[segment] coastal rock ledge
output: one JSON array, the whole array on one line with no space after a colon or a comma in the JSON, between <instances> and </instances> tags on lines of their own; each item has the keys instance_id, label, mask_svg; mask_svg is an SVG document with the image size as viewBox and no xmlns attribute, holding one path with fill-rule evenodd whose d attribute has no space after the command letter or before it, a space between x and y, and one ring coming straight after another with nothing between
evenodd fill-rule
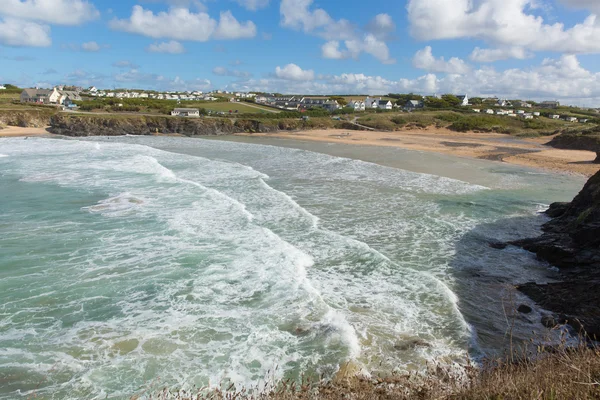
<instances>
[{"instance_id":1,"label":"coastal rock ledge","mask_svg":"<svg viewBox=\"0 0 600 400\"><path fill-rule=\"evenodd\" d=\"M571 203L557 203L552 205L546 213L553 219L542 227L543 233L540 237L516 241L511 244L525 249L536 254L539 259L546 261L560 269L561 282L542 285L530 283L519 286L519 290L526 294L542 307L556 314L556 323L567 323L583 334L600 339L600 171L586 183L582 190Z\"/></svg>"}]
</instances>

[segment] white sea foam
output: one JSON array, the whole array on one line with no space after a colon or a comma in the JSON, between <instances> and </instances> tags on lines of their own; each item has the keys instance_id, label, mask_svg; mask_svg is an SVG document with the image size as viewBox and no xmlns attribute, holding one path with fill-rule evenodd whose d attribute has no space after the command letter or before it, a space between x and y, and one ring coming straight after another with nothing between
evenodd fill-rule
<instances>
[{"instance_id":1,"label":"white sea foam","mask_svg":"<svg viewBox=\"0 0 600 400\"><path fill-rule=\"evenodd\" d=\"M494 194L475 185L293 149L180 139L124 137L103 142L43 140L36 144L7 141L3 151L11 156L0 176L33 184L39 181L38 191L53 189L44 209L31 210L11 191L0 231L0 248L14 249L14 243L27 242L27 250L0 254L18 268L0 280L0 299L5 317L0 318L0 350L4 365L32 376L50 376L36 394L68 398L128 397L140 391L152 377L159 376L162 384L184 389L227 380L242 387L271 376L277 365L275 378L294 377L304 371L333 374L340 365L351 359L369 371L423 367L426 360L441 356L451 359L464 358L464 350L476 335L458 310L453 273L457 244L470 229L508 214L530 215L535 208L532 202L510 203L511 210L501 195L495 208L476 207ZM197 158L149 148L142 143L165 144L199 152ZM407 351L393 350L398 341L423 339L431 346ZM505 250L509 266L535 262L534 258ZM480 268L499 262L492 252L471 261Z\"/></svg>"}]
</instances>

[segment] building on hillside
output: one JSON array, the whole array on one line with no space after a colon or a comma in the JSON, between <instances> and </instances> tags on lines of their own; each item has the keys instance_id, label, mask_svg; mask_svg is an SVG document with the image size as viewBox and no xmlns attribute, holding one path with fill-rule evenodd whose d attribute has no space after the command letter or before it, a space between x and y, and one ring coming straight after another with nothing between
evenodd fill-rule
<instances>
[{"instance_id":1,"label":"building on hillside","mask_svg":"<svg viewBox=\"0 0 600 400\"><path fill-rule=\"evenodd\" d=\"M501 107L510 107L512 106L511 102L505 99L503 100L499 100L496 102L496 106Z\"/></svg>"},{"instance_id":2,"label":"building on hillside","mask_svg":"<svg viewBox=\"0 0 600 400\"><path fill-rule=\"evenodd\" d=\"M424 102L421 100L408 100L404 107L407 110L413 110L420 109L424 108Z\"/></svg>"},{"instance_id":3,"label":"building on hillside","mask_svg":"<svg viewBox=\"0 0 600 400\"><path fill-rule=\"evenodd\" d=\"M97 93L98 91L98 89L94 86L89 87L87 90L89 93Z\"/></svg>"},{"instance_id":4,"label":"building on hillside","mask_svg":"<svg viewBox=\"0 0 600 400\"><path fill-rule=\"evenodd\" d=\"M551 109L555 109L559 107L560 105L561 104L557 101L544 101L538 104L540 108Z\"/></svg>"},{"instance_id":5,"label":"building on hillside","mask_svg":"<svg viewBox=\"0 0 600 400\"><path fill-rule=\"evenodd\" d=\"M0 85L0 90L6 90L6 87L4 85Z\"/></svg>"},{"instance_id":6,"label":"building on hillside","mask_svg":"<svg viewBox=\"0 0 600 400\"><path fill-rule=\"evenodd\" d=\"M359 112L364 111L366 110L366 106L364 101L356 100L355 101L351 101L348 103L348 107L352 108L355 111Z\"/></svg>"},{"instance_id":7,"label":"building on hillside","mask_svg":"<svg viewBox=\"0 0 600 400\"><path fill-rule=\"evenodd\" d=\"M468 106L469 104L469 100L468 95L464 94L466 95L459 95L455 96L460 100L461 103L460 106Z\"/></svg>"},{"instance_id":8,"label":"building on hillside","mask_svg":"<svg viewBox=\"0 0 600 400\"><path fill-rule=\"evenodd\" d=\"M492 109L486 109L485 112L487 114L494 114L494 110Z\"/></svg>"},{"instance_id":9,"label":"building on hillside","mask_svg":"<svg viewBox=\"0 0 600 400\"><path fill-rule=\"evenodd\" d=\"M43 89L36 89L28 88L24 89L20 96L20 101L23 103L41 103L46 104L50 103L49 97L53 92L53 90Z\"/></svg>"},{"instance_id":10,"label":"building on hillside","mask_svg":"<svg viewBox=\"0 0 600 400\"><path fill-rule=\"evenodd\" d=\"M532 108L532 104L522 101L518 101L515 105L521 108Z\"/></svg>"},{"instance_id":11,"label":"building on hillside","mask_svg":"<svg viewBox=\"0 0 600 400\"><path fill-rule=\"evenodd\" d=\"M475 113L481 113L481 109L473 109L471 110Z\"/></svg>"},{"instance_id":12,"label":"building on hillside","mask_svg":"<svg viewBox=\"0 0 600 400\"><path fill-rule=\"evenodd\" d=\"M554 119L560 119L560 115L549 115L549 118Z\"/></svg>"},{"instance_id":13,"label":"building on hillside","mask_svg":"<svg viewBox=\"0 0 600 400\"><path fill-rule=\"evenodd\" d=\"M200 113L199 109L185 108L175 108L171 113L172 116L189 117L199 117Z\"/></svg>"},{"instance_id":14,"label":"building on hillside","mask_svg":"<svg viewBox=\"0 0 600 400\"><path fill-rule=\"evenodd\" d=\"M533 112L533 115L537 117L540 117L541 113L539 112Z\"/></svg>"},{"instance_id":15,"label":"building on hillside","mask_svg":"<svg viewBox=\"0 0 600 400\"><path fill-rule=\"evenodd\" d=\"M588 119L580 119L579 122L582 123L586 123L590 120Z\"/></svg>"},{"instance_id":16,"label":"building on hillside","mask_svg":"<svg viewBox=\"0 0 600 400\"><path fill-rule=\"evenodd\" d=\"M390 101L383 100L379 99L377 102L377 108L384 110L392 110L393 108L393 103Z\"/></svg>"},{"instance_id":17,"label":"building on hillside","mask_svg":"<svg viewBox=\"0 0 600 400\"><path fill-rule=\"evenodd\" d=\"M378 101L382 99L381 98L377 99L369 97L368 96L365 100L365 106L367 109L372 108L370 109L374 109L378 108Z\"/></svg>"},{"instance_id":18,"label":"building on hillside","mask_svg":"<svg viewBox=\"0 0 600 400\"><path fill-rule=\"evenodd\" d=\"M533 119L534 117L532 113L524 113L520 115L522 118L527 120L529 119Z\"/></svg>"},{"instance_id":19,"label":"building on hillside","mask_svg":"<svg viewBox=\"0 0 600 400\"><path fill-rule=\"evenodd\" d=\"M72 104L74 102L77 101L82 101L82 99L78 92L72 91L60 91L58 92L59 94L58 99L55 104L66 105L65 102L68 98Z\"/></svg>"},{"instance_id":20,"label":"building on hillside","mask_svg":"<svg viewBox=\"0 0 600 400\"><path fill-rule=\"evenodd\" d=\"M568 122L578 122L578 118L574 117L565 117L565 120Z\"/></svg>"}]
</instances>

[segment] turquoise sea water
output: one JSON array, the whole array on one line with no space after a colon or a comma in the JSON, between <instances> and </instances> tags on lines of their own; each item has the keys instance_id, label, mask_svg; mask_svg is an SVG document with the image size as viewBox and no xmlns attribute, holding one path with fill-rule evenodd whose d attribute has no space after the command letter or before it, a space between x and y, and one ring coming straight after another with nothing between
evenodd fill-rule
<instances>
[{"instance_id":1,"label":"turquoise sea water","mask_svg":"<svg viewBox=\"0 0 600 400\"><path fill-rule=\"evenodd\" d=\"M341 156L358 148L295 143L302 149L253 143L175 138L123 138L72 140L14 138L0 140L0 398L124 398L154 387L187 387L232 382L240 386L305 373L331 376L348 360L368 372L422 368L427 359L462 360L502 349L506 333L505 299L527 302L509 289L514 282L547 279L548 268L524 251L510 247L502 251L489 248L487 242L535 235L544 218L537 213L552 201L571 199L585 180L493 163L401 151L364 149L364 159L378 159L382 165ZM540 330L537 312L517 320L515 334L524 338L533 330ZM435 175L408 171L417 161ZM416 339L428 345L412 347Z\"/></svg>"}]
</instances>

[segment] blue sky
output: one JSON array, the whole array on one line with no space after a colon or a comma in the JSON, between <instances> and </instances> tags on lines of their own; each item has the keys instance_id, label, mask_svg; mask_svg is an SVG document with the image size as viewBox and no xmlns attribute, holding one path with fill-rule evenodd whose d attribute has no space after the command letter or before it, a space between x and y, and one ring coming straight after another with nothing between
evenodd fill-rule
<instances>
[{"instance_id":1,"label":"blue sky","mask_svg":"<svg viewBox=\"0 0 600 400\"><path fill-rule=\"evenodd\" d=\"M168 90L202 90L221 89L275 91L300 94L337 93L381 94L390 92L445 93L449 92L537 99L559 99L566 103L600 106L600 17L600 0L397 0L382 2L323 0L1 0L0 5L0 81L27 86L50 86L58 84L94 85L103 88L122 87Z\"/></svg>"}]
</instances>

